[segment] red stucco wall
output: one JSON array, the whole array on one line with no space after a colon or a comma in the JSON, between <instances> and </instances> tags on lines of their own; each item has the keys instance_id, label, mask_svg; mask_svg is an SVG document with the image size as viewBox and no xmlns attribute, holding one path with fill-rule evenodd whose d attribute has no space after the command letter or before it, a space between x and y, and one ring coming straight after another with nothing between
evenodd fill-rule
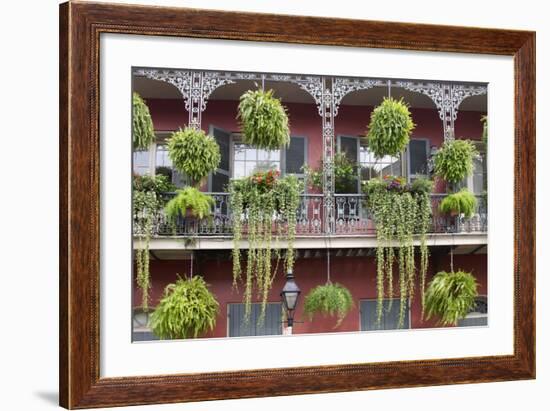
<instances>
[{"instance_id":1,"label":"red stucco wall","mask_svg":"<svg viewBox=\"0 0 550 411\"><path fill-rule=\"evenodd\" d=\"M290 103L285 105L288 110L292 135L306 137L308 141L308 148L307 161L310 166L316 167L322 158L321 119L314 104L296 104ZM188 120L188 115L182 100L148 99L147 103L150 109L156 131L171 131L185 126ZM351 106L341 105L335 121L335 135L365 136L373 107L367 106ZM208 102L207 108L202 116L202 127L207 133L211 125L233 132L239 131L239 127L236 117L238 103L234 101L215 101ZM430 140L430 145L440 146L443 141L443 127L437 109L418 109L412 108L411 113L416 126L411 138L426 138ZM455 123L455 135L459 138L467 138L478 141L481 137L482 127L480 119L484 113L468 111L461 111ZM436 191L441 192L445 191L445 186L441 181L436 186Z\"/></svg>"},{"instance_id":2,"label":"red stucco wall","mask_svg":"<svg viewBox=\"0 0 550 411\"><path fill-rule=\"evenodd\" d=\"M297 282L302 291L302 295L296 315L296 320L305 322L295 324L293 333L315 333L341 331L360 331L359 299L376 299L376 272L375 259L371 257L331 257L331 280L347 287L352 293L355 303L355 307L338 328L334 329L335 321L330 318L317 317L311 322L303 317L303 298L313 287L326 283L326 258L297 259L294 270ZM227 303L242 303L242 293L231 288L232 276L231 261L194 261L194 272L204 277L220 304L220 311L215 330L204 336L213 337L225 337L227 333ZM151 306L156 306L166 285L176 280L178 272L182 277L189 272L189 261L151 261ZM486 254L461 256L455 254L454 261L455 270L460 268L472 272L480 284L479 293L484 296L487 292L487 263ZM423 328L436 326L435 321L422 321L421 316L420 298L413 298L411 309L411 324L413 328ZM449 270L449 257L433 254L430 259L430 265L428 280L438 271ZM276 276L269 297L269 302L280 302L279 293L285 282L284 274L280 271ZM139 306L141 299L140 291L136 289L134 293L134 305ZM397 276L395 276L395 297L398 297L398 289ZM416 289L420 289L417 281Z\"/></svg>"}]
</instances>

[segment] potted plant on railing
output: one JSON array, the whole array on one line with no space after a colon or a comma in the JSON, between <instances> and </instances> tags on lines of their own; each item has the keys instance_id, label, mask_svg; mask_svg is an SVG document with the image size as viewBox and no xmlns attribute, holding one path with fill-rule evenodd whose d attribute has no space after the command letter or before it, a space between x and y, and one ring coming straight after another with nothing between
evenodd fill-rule
<instances>
[{"instance_id":1,"label":"potted plant on railing","mask_svg":"<svg viewBox=\"0 0 550 411\"><path fill-rule=\"evenodd\" d=\"M388 176L381 178L375 178L368 181L364 184L364 191L367 196L367 204L371 211L375 222L378 246L376 254L377 268L377 320L381 320L385 293L385 281L387 281L387 295L391 298L393 294L393 270L394 260L398 262L400 294L400 304L399 325L403 325L407 300L413 297L416 272L414 254L414 235L418 236L420 240L420 251L421 257L420 266L421 290L422 303L424 303L424 294L428 261L428 250L426 236L430 225L431 211L431 202L430 195L432 188L432 181L420 179L412 184L407 184L404 177Z\"/></svg>"},{"instance_id":2,"label":"potted plant on railing","mask_svg":"<svg viewBox=\"0 0 550 411\"><path fill-rule=\"evenodd\" d=\"M176 196L171 199L165 206L165 213L172 226L175 233L176 229L176 223L179 218L184 218L188 220L201 220L210 216L212 207L214 206L214 199L209 195L204 193L193 187L187 187L180 190L176 190Z\"/></svg>"},{"instance_id":3,"label":"potted plant on railing","mask_svg":"<svg viewBox=\"0 0 550 411\"><path fill-rule=\"evenodd\" d=\"M214 329L219 311L219 304L214 295L208 288L207 284L201 276L197 275L186 279L179 278L174 284L166 286L163 297L151 315L150 324L153 333L161 339L178 339L195 338L207 331Z\"/></svg>"},{"instance_id":4,"label":"potted plant on railing","mask_svg":"<svg viewBox=\"0 0 550 411\"><path fill-rule=\"evenodd\" d=\"M255 287L262 299L261 321L265 312L268 294L280 257L280 252L278 247L273 248L272 244L284 239L288 243L285 258L285 267L287 271L292 270L294 262L294 242L296 230L296 213L299 206L300 194L303 190L302 185L295 176L280 177L278 171L271 170L264 172L258 172L246 178L231 180L229 187L230 207L232 211L233 246L233 283L235 287L241 276L241 240L245 234L248 241L248 248L246 252L246 266L244 300L245 306L245 318L249 318L252 291ZM273 268L272 263L272 258L277 258L277 264Z\"/></svg>"},{"instance_id":5,"label":"potted plant on railing","mask_svg":"<svg viewBox=\"0 0 550 411\"><path fill-rule=\"evenodd\" d=\"M473 216L477 207L477 199L468 189L464 188L458 192L447 195L441 202L440 207L440 211L451 216L462 216L469 218Z\"/></svg>"},{"instance_id":6,"label":"potted plant on railing","mask_svg":"<svg viewBox=\"0 0 550 411\"><path fill-rule=\"evenodd\" d=\"M333 162L335 194L342 194L357 193L358 187L357 181L359 177L358 170L358 166L348 159L345 153L339 152L335 154ZM323 176L324 170L323 161L321 160L317 168L314 169L306 165L303 168L307 183L309 187L315 190L322 191L323 187Z\"/></svg>"}]
</instances>

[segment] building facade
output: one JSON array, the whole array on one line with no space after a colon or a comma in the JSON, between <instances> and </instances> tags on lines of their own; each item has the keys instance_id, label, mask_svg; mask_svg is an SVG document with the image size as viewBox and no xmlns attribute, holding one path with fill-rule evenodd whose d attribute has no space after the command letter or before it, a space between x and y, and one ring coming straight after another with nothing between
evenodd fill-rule
<instances>
[{"instance_id":1,"label":"building facade","mask_svg":"<svg viewBox=\"0 0 550 411\"><path fill-rule=\"evenodd\" d=\"M233 246L229 200L226 188L231 178L247 177L257 170L276 169L283 175L292 174L304 179L304 167L321 168L323 179L321 187L307 186L297 213L295 277L303 296L314 287L325 283L329 271L331 280L347 287L354 298L354 308L337 328L333 318L316 317L311 321L303 315L303 304L298 304L293 333L310 333L391 330L397 327L399 296L394 294L395 304L388 299L383 321L375 322L376 300L376 228L361 191L361 181L381 175L401 175L410 182L419 177L431 177L431 156L446 139L465 138L475 141L480 155L475 161L475 171L461 185L470 189L478 198L477 210L471 218L451 217L440 213L437 208L447 189L444 182L436 181L432 202L433 217L428 240L430 253L428 280L439 271L448 271L452 259L455 267L472 272L479 284L479 296L476 308L459 326L487 325L487 246L486 153L482 138L482 116L487 114L487 85L399 80L270 74L136 68L133 74L133 89L145 99L150 110L157 139L148 150L133 153L133 170L135 174L166 173L176 186L184 186L185 178L173 170L165 142L172 132L187 126L201 128L215 138L220 148L221 161L218 169L208 177L201 190L212 194L215 200L211 218L202 220L187 218L179 219L174 232L161 213L156 218L150 246L151 270L151 307L157 304L166 285L175 281L177 276L191 273L203 275L220 304L220 312L214 330L202 337L231 337L282 334L284 326L281 317L282 304L279 294L285 281L281 263L270 292L265 322L258 324L254 319L259 313L259 300L252 306L252 321L243 323L242 290L232 287L231 250ZM291 141L287 149L273 151L258 150L243 143L236 117L239 98L246 90L260 87L273 90L287 109L290 121ZM400 156L377 159L369 152L365 137L372 110L388 95L408 102L415 126L408 148ZM336 153L341 153L359 168L357 179L345 187L340 187L332 167ZM154 339L147 325L147 314L140 310L141 293L134 280L134 341ZM426 328L438 326L436 321L421 319L420 299L417 294L409 304L404 328Z\"/></svg>"}]
</instances>

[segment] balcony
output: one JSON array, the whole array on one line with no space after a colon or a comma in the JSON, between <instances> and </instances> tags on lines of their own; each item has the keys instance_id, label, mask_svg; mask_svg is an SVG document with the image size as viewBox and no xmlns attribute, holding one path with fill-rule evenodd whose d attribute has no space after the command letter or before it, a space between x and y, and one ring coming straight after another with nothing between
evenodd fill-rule
<instances>
[{"instance_id":1,"label":"balcony","mask_svg":"<svg viewBox=\"0 0 550 411\"><path fill-rule=\"evenodd\" d=\"M172 225L161 210L155 217L153 223L153 237L160 238L165 237L232 238L232 217L229 205L229 193L210 193L214 200L211 216L205 219L187 218L181 217ZM331 237L375 237L376 229L372 216L366 204L366 196L362 194L334 194L334 219ZM439 205L446 194L432 194L432 221L430 234L470 234L485 235L487 231L487 211L486 200L484 196L477 196L477 210L471 218L460 216L453 217L439 213ZM324 216L325 202L322 194L303 194L297 213L296 237L301 238L314 238L325 237L328 231L326 225ZM285 224L281 215L273 215L273 230L274 234L278 231L276 226ZM165 193L167 200L174 196L174 193ZM246 227L246 213L242 217ZM140 232L134 231L135 236Z\"/></svg>"}]
</instances>

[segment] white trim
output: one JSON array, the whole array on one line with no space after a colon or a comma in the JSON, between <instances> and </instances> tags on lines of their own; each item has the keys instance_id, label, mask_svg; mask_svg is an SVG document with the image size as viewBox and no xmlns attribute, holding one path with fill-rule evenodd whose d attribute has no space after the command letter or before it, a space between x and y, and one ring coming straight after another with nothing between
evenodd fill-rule
<instances>
[{"instance_id":1,"label":"white trim","mask_svg":"<svg viewBox=\"0 0 550 411\"><path fill-rule=\"evenodd\" d=\"M233 248L233 239L230 237L212 236L206 237L195 237L193 245L186 244L183 237L165 236L167 237L160 237L152 238L150 244L150 250L227 250ZM461 233L452 235L446 234L429 234L427 238L427 245L430 246L468 245L487 244L487 233ZM376 236L346 236L330 236L328 248L377 248L377 243ZM327 248L327 237L323 236L317 237L297 237L293 246L297 249L323 249ZM278 244L279 248L287 248L287 242L282 240ZM241 243L241 248L248 248L248 242L244 239ZM418 238L413 243L418 246L420 242ZM134 238L135 246L137 246L139 239ZM395 241L395 247L399 243ZM272 244L273 248L277 244Z\"/></svg>"}]
</instances>

